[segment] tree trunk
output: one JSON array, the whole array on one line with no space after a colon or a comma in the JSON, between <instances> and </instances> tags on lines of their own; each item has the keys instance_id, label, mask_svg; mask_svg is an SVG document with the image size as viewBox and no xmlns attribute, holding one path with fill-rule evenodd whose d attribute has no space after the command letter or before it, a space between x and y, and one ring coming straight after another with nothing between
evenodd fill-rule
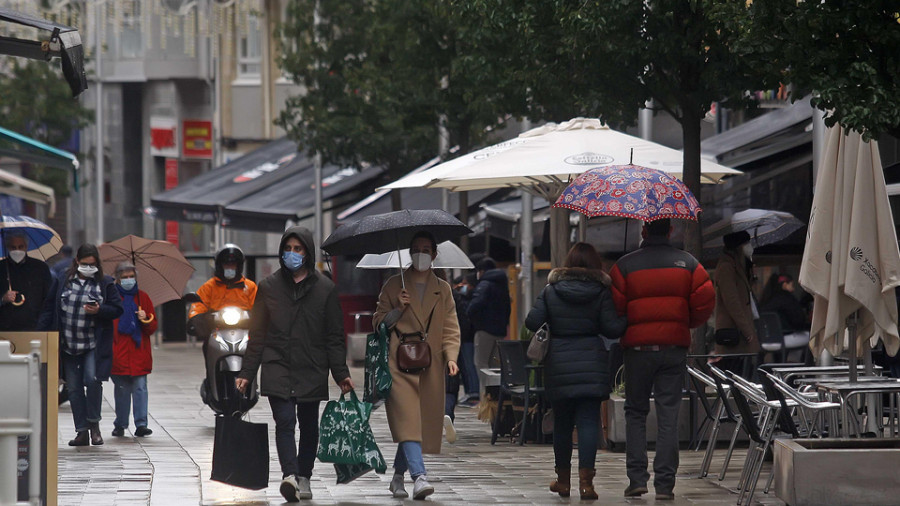
<instances>
[{"instance_id":1,"label":"tree trunk","mask_svg":"<svg viewBox=\"0 0 900 506\"><path fill-rule=\"evenodd\" d=\"M550 208L550 230L551 252L551 267L556 268L562 266L570 247L569 240L570 236L569 217L570 210L562 208Z\"/></svg>"},{"instance_id":2,"label":"tree trunk","mask_svg":"<svg viewBox=\"0 0 900 506\"><path fill-rule=\"evenodd\" d=\"M697 108L688 106L682 108L683 154L683 181L699 202L701 198L701 159L700 154L701 150L700 143L701 130L700 117L696 112ZM700 259L702 251L702 237L700 231L699 221L685 220L684 245L686 251Z\"/></svg>"}]
</instances>

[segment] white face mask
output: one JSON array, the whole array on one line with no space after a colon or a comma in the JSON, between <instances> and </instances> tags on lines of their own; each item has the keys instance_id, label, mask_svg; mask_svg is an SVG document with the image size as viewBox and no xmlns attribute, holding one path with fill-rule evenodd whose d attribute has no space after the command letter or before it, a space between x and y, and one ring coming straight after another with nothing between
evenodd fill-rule
<instances>
[{"instance_id":1,"label":"white face mask","mask_svg":"<svg viewBox=\"0 0 900 506\"><path fill-rule=\"evenodd\" d=\"M237 273L236 269L224 269L224 270L223 274L226 279L231 279L236 277Z\"/></svg>"},{"instance_id":2,"label":"white face mask","mask_svg":"<svg viewBox=\"0 0 900 506\"><path fill-rule=\"evenodd\" d=\"M24 260L26 256L26 252L21 250L13 250L9 252L9 257L12 261L16 263L20 263Z\"/></svg>"},{"instance_id":3,"label":"white face mask","mask_svg":"<svg viewBox=\"0 0 900 506\"><path fill-rule=\"evenodd\" d=\"M748 258L752 258L752 255L754 251L754 249L751 243L745 243L742 247L743 252L746 257Z\"/></svg>"},{"instance_id":4,"label":"white face mask","mask_svg":"<svg viewBox=\"0 0 900 506\"><path fill-rule=\"evenodd\" d=\"M416 253L411 255L412 259L412 264L415 270L419 271L423 271L427 270L431 267L432 259L430 255L425 253Z\"/></svg>"},{"instance_id":5,"label":"white face mask","mask_svg":"<svg viewBox=\"0 0 900 506\"><path fill-rule=\"evenodd\" d=\"M95 266L90 266L80 265L77 270L82 275L87 278L93 277L98 271L98 268Z\"/></svg>"}]
</instances>

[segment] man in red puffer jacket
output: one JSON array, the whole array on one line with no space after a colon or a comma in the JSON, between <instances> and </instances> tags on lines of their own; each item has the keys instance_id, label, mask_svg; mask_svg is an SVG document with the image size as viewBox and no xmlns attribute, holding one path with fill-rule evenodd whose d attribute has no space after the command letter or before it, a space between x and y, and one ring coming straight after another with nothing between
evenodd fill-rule
<instances>
[{"instance_id":1,"label":"man in red puffer jacket","mask_svg":"<svg viewBox=\"0 0 900 506\"><path fill-rule=\"evenodd\" d=\"M123 300L123 314L114 322L113 357L111 377L115 387L114 392L116 416L112 436L122 437L129 424L129 413L133 407L135 429L134 434L140 437L149 436L153 432L148 426L148 401L147 376L152 370L152 350L151 336L157 329L158 324L156 320L153 303L147 294L137 288L135 266L127 261L118 265L116 271L116 286Z\"/></svg>"},{"instance_id":2,"label":"man in red puffer jacket","mask_svg":"<svg viewBox=\"0 0 900 506\"><path fill-rule=\"evenodd\" d=\"M687 352L691 342L690 329L700 326L709 318L715 306L715 290L706 271L692 255L670 245L667 240L672 228L668 219L645 223L642 233L644 240L640 249L621 258L611 270L613 300L619 313L627 317L627 329L620 342L624 352L625 377L626 457L627 474L630 482L624 493L626 497L640 496L648 491L646 421L651 393L655 399L658 429L654 467L654 483L657 500L674 500L675 475L678 467L678 420Z\"/></svg>"}]
</instances>

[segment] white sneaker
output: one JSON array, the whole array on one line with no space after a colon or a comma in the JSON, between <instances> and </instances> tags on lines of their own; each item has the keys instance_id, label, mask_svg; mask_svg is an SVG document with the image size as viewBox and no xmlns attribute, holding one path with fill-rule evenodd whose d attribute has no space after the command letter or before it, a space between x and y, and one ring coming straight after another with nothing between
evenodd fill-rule
<instances>
[{"instance_id":1,"label":"white sneaker","mask_svg":"<svg viewBox=\"0 0 900 506\"><path fill-rule=\"evenodd\" d=\"M432 494L434 492L434 488L428 482L425 475L420 475L415 481L414 485L413 498L417 500L421 500Z\"/></svg>"},{"instance_id":2,"label":"white sneaker","mask_svg":"<svg viewBox=\"0 0 900 506\"><path fill-rule=\"evenodd\" d=\"M287 502L299 502L298 491L298 486L297 479L293 475L289 475L282 480L280 487L280 492Z\"/></svg>"},{"instance_id":3,"label":"white sneaker","mask_svg":"<svg viewBox=\"0 0 900 506\"><path fill-rule=\"evenodd\" d=\"M389 489L392 493L394 498L407 498L409 493L405 490L404 481L404 475L399 473L395 473L392 479L390 484Z\"/></svg>"},{"instance_id":4,"label":"white sneaker","mask_svg":"<svg viewBox=\"0 0 900 506\"><path fill-rule=\"evenodd\" d=\"M305 477L297 476L298 491L297 496L299 499L304 500L312 499L312 494L310 484L310 480Z\"/></svg>"},{"instance_id":5,"label":"white sneaker","mask_svg":"<svg viewBox=\"0 0 900 506\"><path fill-rule=\"evenodd\" d=\"M448 443L454 443L457 439L457 435L456 430L452 421L449 415L444 415L443 425L444 429L445 437Z\"/></svg>"}]
</instances>

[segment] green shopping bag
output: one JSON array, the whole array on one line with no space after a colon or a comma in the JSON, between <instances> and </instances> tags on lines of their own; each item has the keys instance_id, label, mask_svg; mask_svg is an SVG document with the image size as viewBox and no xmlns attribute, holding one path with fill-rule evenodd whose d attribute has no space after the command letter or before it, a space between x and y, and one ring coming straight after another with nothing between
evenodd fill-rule
<instances>
[{"instance_id":1,"label":"green shopping bag","mask_svg":"<svg viewBox=\"0 0 900 506\"><path fill-rule=\"evenodd\" d=\"M363 398L364 402L374 403L387 398L392 385L392 379L389 367L389 354L388 347L389 333L385 324L381 322L374 333L367 335L367 342L365 368L364 394Z\"/></svg>"},{"instance_id":2,"label":"green shopping bag","mask_svg":"<svg viewBox=\"0 0 900 506\"><path fill-rule=\"evenodd\" d=\"M340 400L328 402L320 420L319 437L317 456L320 461L339 464L359 464L365 462L365 443L363 427L368 427L367 421L371 408L371 404L360 402L355 391L350 391L350 401L342 394Z\"/></svg>"},{"instance_id":3,"label":"green shopping bag","mask_svg":"<svg viewBox=\"0 0 900 506\"><path fill-rule=\"evenodd\" d=\"M356 416L350 414L349 418L358 418L360 422L358 430L346 438L354 445L348 454L359 460L355 462L335 462L328 453L329 447L340 453L343 449L343 436L339 435L340 430L332 430L331 435L326 437L320 426L319 459L325 462L334 462L338 484L348 483L372 470L382 474L386 472L387 464L375 440L369 421L372 409L372 403L359 401L355 392L351 392L349 401L344 400L344 396L338 402L332 401L328 405L334 403L341 406L333 410L334 414L339 413L346 415L348 411L356 410ZM323 444L326 458L322 458ZM326 414L323 413L323 422ZM340 459L345 456L339 455ZM345 420L349 417L344 416Z\"/></svg>"}]
</instances>

